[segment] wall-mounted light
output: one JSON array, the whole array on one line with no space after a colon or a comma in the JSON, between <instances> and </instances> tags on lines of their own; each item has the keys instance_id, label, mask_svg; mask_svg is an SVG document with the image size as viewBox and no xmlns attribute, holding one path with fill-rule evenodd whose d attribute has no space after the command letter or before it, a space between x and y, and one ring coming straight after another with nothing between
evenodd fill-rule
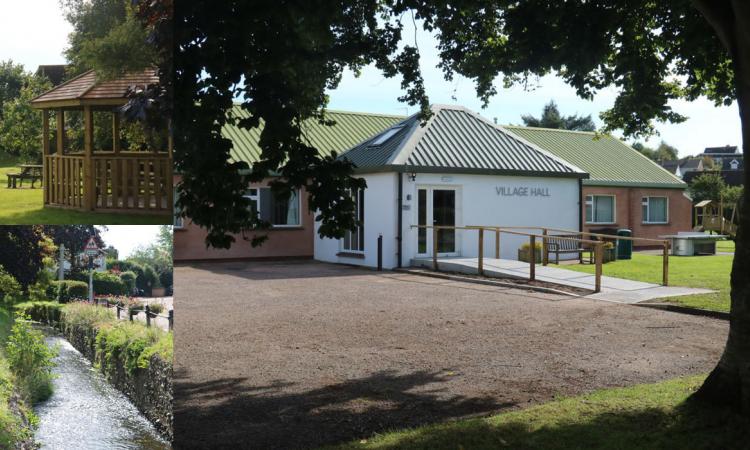
<instances>
[{"instance_id":1,"label":"wall-mounted light","mask_svg":"<svg viewBox=\"0 0 750 450\"><path fill-rule=\"evenodd\" d=\"M416 175L417 176L416 172L412 172L408 175L410 179L413 183L416 179Z\"/></svg>"}]
</instances>

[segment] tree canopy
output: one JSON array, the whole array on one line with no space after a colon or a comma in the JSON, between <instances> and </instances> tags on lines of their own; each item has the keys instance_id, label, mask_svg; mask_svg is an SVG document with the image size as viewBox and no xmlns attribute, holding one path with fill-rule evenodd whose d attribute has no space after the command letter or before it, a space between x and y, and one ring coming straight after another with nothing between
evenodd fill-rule
<instances>
[{"instance_id":1,"label":"tree canopy","mask_svg":"<svg viewBox=\"0 0 750 450\"><path fill-rule=\"evenodd\" d=\"M678 149L662 140L660 144L657 148L652 148L647 146L640 142L635 142L632 147L650 159L657 162L662 161L672 161L678 159Z\"/></svg>"},{"instance_id":2,"label":"tree canopy","mask_svg":"<svg viewBox=\"0 0 750 450\"><path fill-rule=\"evenodd\" d=\"M100 78L113 78L127 71L139 70L154 64L156 56L155 48L147 43L147 31L135 14L131 0L61 0L65 17L73 27L73 31L68 38L68 46L64 52L69 64L68 75L73 76L94 68Z\"/></svg>"},{"instance_id":3,"label":"tree canopy","mask_svg":"<svg viewBox=\"0 0 750 450\"><path fill-rule=\"evenodd\" d=\"M0 61L0 108L2 108L3 104L8 101L17 98L20 94L21 90L25 84L28 76L24 69L23 65L14 63L11 59L6 61ZM0 109L0 119L2 119L2 112Z\"/></svg>"},{"instance_id":4,"label":"tree canopy","mask_svg":"<svg viewBox=\"0 0 750 450\"><path fill-rule=\"evenodd\" d=\"M44 266L44 259L54 254L54 246L45 234L41 226L0 226L0 264L8 274L15 278L24 290L30 285L36 281L38 273Z\"/></svg>"},{"instance_id":5,"label":"tree canopy","mask_svg":"<svg viewBox=\"0 0 750 450\"><path fill-rule=\"evenodd\" d=\"M522 118L524 125L530 127L560 129L576 131L593 131L597 128L590 115L586 116L571 115L567 116L561 115L555 102L552 100L544 106L541 117L537 118L532 115L523 115Z\"/></svg>"},{"instance_id":6,"label":"tree canopy","mask_svg":"<svg viewBox=\"0 0 750 450\"><path fill-rule=\"evenodd\" d=\"M20 157L31 162L41 161L42 145L42 118L38 111L34 110L31 105L31 100L52 87L47 78L25 73L23 83L16 97L6 100L0 107L0 144L0 151L11 156Z\"/></svg>"}]
</instances>

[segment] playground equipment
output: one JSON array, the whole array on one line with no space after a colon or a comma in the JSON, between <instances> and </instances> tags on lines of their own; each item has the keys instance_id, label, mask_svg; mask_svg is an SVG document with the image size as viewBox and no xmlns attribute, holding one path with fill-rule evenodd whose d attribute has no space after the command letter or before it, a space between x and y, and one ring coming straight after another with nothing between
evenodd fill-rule
<instances>
[{"instance_id":1,"label":"playground equipment","mask_svg":"<svg viewBox=\"0 0 750 450\"><path fill-rule=\"evenodd\" d=\"M694 205L695 212L694 217L694 231L704 231L708 232L713 231L727 235L733 240L736 234L739 220L739 214L736 201L730 205L726 205L722 198L718 203L710 200L704 200ZM724 213L727 207L731 207L731 215L729 219L726 218Z\"/></svg>"}]
</instances>

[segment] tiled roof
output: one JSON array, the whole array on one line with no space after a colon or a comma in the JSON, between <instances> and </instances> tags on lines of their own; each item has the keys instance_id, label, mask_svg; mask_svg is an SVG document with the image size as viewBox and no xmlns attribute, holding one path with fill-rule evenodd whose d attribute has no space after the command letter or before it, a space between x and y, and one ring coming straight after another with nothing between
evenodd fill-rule
<instances>
[{"instance_id":1,"label":"tiled roof","mask_svg":"<svg viewBox=\"0 0 750 450\"><path fill-rule=\"evenodd\" d=\"M722 147L708 147L704 149L704 155L727 154L735 154L739 153L737 146L731 146L727 145Z\"/></svg>"},{"instance_id":2,"label":"tiled roof","mask_svg":"<svg viewBox=\"0 0 750 450\"><path fill-rule=\"evenodd\" d=\"M303 123L304 134L308 144L318 149L319 153L323 155L329 155L334 151L340 154L348 149L399 122L405 118L402 116L328 110L326 114L326 118L335 122L333 126L323 125L314 119L309 119ZM258 144L264 124L261 120L260 126L252 129L247 129L234 125L225 125L222 130L222 135L232 141L231 160L236 161L244 161L250 164L260 160L261 149ZM237 104L232 109L230 114L237 118L246 118L250 115Z\"/></svg>"},{"instance_id":3,"label":"tiled roof","mask_svg":"<svg viewBox=\"0 0 750 450\"><path fill-rule=\"evenodd\" d=\"M591 178L582 181L585 185L684 188L688 185L674 175L615 137L595 133L552 129L514 126L505 126L506 129L588 172Z\"/></svg>"},{"instance_id":4,"label":"tiled roof","mask_svg":"<svg viewBox=\"0 0 750 450\"><path fill-rule=\"evenodd\" d=\"M464 107L451 105L436 105L432 107L433 115L423 127L418 115L414 115L346 152L342 157L351 160L361 172L403 169L419 171L476 173L523 174L584 177L585 173L573 165L504 130ZM387 137L387 133L392 135L378 146L378 141Z\"/></svg>"},{"instance_id":5,"label":"tiled roof","mask_svg":"<svg viewBox=\"0 0 750 450\"><path fill-rule=\"evenodd\" d=\"M96 74L92 69L66 82L59 85L35 98L31 103L42 107L44 103L66 101L121 99L125 98L128 88L132 86L144 86L158 83L159 79L154 68L135 73L130 73L113 80L97 81Z\"/></svg>"}]
</instances>

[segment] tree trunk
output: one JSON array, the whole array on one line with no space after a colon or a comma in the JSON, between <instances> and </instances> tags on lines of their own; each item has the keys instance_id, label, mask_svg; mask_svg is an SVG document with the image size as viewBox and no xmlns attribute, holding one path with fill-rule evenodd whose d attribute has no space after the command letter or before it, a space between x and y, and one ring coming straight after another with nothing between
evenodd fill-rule
<instances>
[{"instance_id":1,"label":"tree trunk","mask_svg":"<svg viewBox=\"0 0 750 450\"><path fill-rule=\"evenodd\" d=\"M696 5L718 33L729 50L733 60L736 91L742 129L743 153L746 157L743 177L744 187L740 203L740 217L738 230L735 242L736 246L731 275L731 306L729 334L725 349L718 364L710 374L702 386L693 396L697 400L719 405L730 405L750 416L750 196L748 192L750 187L750 173L747 168L750 144L750 6L743 1L733 1L729 7L732 13L728 18L725 9L729 2L706 2L702 5ZM724 10L719 15L703 9L712 7L721 3Z\"/></svg>"}]
</instances>

